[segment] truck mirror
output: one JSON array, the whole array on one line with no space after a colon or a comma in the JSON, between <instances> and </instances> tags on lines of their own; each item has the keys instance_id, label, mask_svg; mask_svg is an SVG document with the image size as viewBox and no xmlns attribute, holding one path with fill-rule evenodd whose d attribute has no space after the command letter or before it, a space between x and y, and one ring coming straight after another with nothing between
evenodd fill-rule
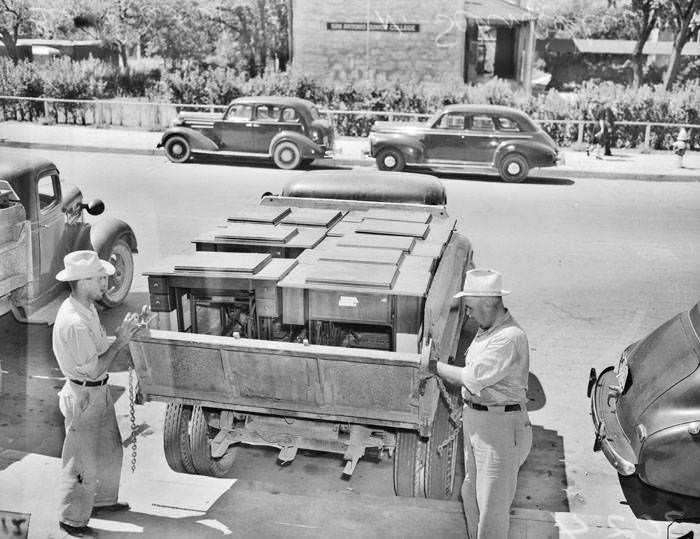
<instances>
[{"instance_id":1,"label":"truck mirror","mask_svg":"<svg viewBox=\"0 0 700 539\"><path fill-rule=\"evenodd\" d=\"M86 209L89 214L94 216L99 215L103 213L105 208L103 201L97 198L92 200L87 204L82 204L83 209Z\"/></svg>"}]
</instances>

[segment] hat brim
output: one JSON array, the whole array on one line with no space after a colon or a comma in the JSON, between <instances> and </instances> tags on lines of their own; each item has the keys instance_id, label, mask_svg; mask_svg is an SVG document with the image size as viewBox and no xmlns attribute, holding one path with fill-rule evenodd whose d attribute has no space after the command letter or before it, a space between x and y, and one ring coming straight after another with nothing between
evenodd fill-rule
<instances>
[{"instance_id":1,"label":"hat brim","mask_svg":"<svg viewBox=\"0 0 700 539\"><path fill-rule=\"evenodd\" d=\"M66 269L61 270L56 276L56 279L63 282L74 281L100 276L104 274L110 276L114 274L116 270L112 264L104 260L100 260L100 269L95 271L95 270L79 272L74 271L72 272Z\"/></svg>"},{"instance_id":2,"label":"hat brim","mask_svg":"<svg viewBox=\"0 0 700 539\"><path fill-rule=\"evenodd\" d=\"M452 297L456 298L469 296L472 297L501 297L507 295L512 292L508 290L501 290L499 291L460 291Z\"/></svg>"}]
</instances>

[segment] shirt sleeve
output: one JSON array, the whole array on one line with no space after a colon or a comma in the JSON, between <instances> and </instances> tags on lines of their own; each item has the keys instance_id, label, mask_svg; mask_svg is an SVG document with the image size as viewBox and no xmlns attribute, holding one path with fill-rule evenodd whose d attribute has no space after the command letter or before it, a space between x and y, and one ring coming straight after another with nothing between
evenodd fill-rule
<instances>
[{"instance_id":1,"label":"shirt sleeve","mask_svg":"<svg viewBox=\"0 0 700 539\"><path fill-rule=\"evenodd\" d=\"M517 358L517 349L514 341L508 337L502 336L493 339L475 358L469 358L462 372L462 382L468 391L478 396L483 388L490 386L503 379L507 374Z\"/></svg>"},{"instance_id":2,"label":"shirt sleeve","mask_svg":"<svg viewBox=\"0 0 700 539\"><path fill-rule=\"evenodd\" d=\"M88 328L83 324L72 324L65 329L64 340L66 349L72 356L75 363L76 371L88 379L96 379L102 374L98 369L98 364L99 354L97 348Z\"/></svg>"}]
</instances>

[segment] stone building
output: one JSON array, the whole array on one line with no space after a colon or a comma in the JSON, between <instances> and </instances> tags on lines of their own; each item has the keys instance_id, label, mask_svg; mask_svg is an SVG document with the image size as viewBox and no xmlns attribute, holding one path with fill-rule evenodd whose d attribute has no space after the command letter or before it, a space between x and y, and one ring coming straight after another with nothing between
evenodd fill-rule
<instances>
[{"instance_id":1,"label":"stone building","mask_svg":"<svg viewBox=\"0 0 700 539\"><path fill-rule=\"evenodd\" d=\"M534 52L534 15L516 4L501 0L290 0L292 60L296 70L337 81L371 80L380 82L425 81L441 82L456 81L476 82L495 76L511 80L529 90L531 82L532 60Z\"/></svg>"}]
</instances>

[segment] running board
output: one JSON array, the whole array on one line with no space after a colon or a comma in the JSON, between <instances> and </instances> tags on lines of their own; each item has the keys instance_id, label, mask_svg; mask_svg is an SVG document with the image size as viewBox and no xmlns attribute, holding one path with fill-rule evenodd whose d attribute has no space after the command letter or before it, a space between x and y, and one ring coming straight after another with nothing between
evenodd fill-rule
<instances>
[{"instance_id":1,"label":"running board","mask_svg":"<svg viewBox=\"0 0 700 539\"><path fill-rule=\"evenodd\" d=\"M191 149L192 153L197 154L222 155L241 157L271 158L271 154L267 153L245 152L239 152L220 150L207 150Z\"/></svg>"}]
</instances>

